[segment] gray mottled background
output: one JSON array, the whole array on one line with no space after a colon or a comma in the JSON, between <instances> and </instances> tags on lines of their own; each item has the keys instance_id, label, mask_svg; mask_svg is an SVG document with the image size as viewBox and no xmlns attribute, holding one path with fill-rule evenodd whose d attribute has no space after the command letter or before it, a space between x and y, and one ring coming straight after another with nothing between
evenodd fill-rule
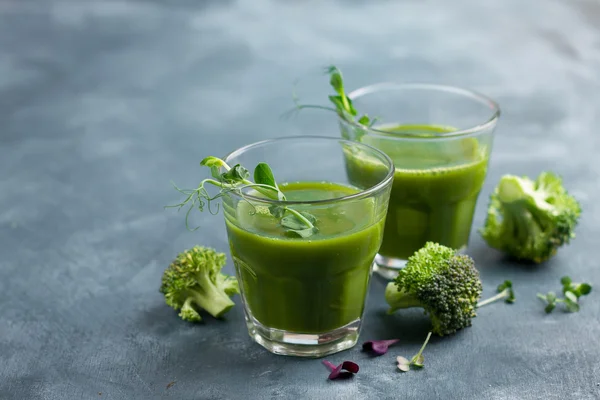
<instances>
[{"instance_id":1,"label":"gray mottled background","mask_svg":"<svg viewBox=\"0 0 600 400\"><path fill-rule=\"evenodd\" d=\"M565 273L600 285L598 268L600 143L600 4L593 0L414 1L137 0L0 0L0 399L263 399L267 398L382 399L600 399L600 294L594 293L585 299L581 313L545 315L534 293L559 288L558 280ZM395 372L394 356L415 354L429 326L419 311L384 316L383 281L373 280L362 339L398 337L403 341L386 356L371 360L357 348L329 358L335 362L350 358L360 363L362 371L352 380L330 383L320 362L271 355L248 339L239 305L222 322L210 319L196 326L180 321L158 292L161 272L177 252L197 243L227 250L222 216L203 215L196 220L205 228L193 234L185 230L182 215L161 208L179 198L168 182L173 179L183 186L195 184L204 175L197 162L207 154L220 154L259 139L296 134L337 135L334 118L328 113L306 112L288 121L278 118L291 104L292 81L300 77L299 94L307 101L322 102L329 89L319 68L332 62L340 66L352 88L382 80L426 81L466 86L495 97L503 109L489 176L477 212L475 226L482 224L487 195L502 173L535 174L548 167L564 175L569 189L582 201L584 213L576 241L545 266L526 268L510 264L473 234L471 252L480 267L488 295L501 279L513 279L519 299L512 307L499 304L481 310L472 327L452 337L433 340L426 352L426 369L402 375Z\"/></svg>"}]
</instances>

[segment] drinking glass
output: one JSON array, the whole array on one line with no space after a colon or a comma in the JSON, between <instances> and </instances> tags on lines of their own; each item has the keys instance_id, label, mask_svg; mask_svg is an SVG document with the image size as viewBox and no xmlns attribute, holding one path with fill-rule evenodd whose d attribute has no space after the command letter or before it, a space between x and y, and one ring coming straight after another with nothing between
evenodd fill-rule
<instances>
[{"instance_id":1,"label":"drinking glass","mask_svg":"<svg viewBox=\"0 0 600 400\"><path fill-rule=\"evenodd\" d=\"M276 181L287 198L285 202L268 199L249 187L241 193L232 193L225 197L223 204L230 250L239 282L248 331L252 339L275 354L311 357L319 357L353 347L358 339L374 258L380 246L394 172L392 161L386 154L368 145L333 137L302 136L281 138L254 143L234 151L224 159L229 166L240 164L249 169L264 161L271 167ZM275 211L284 207L315 217L317 232L311 236L301 237L287 230ZM361 181L351 182L346 169L348 160L366 167L359 174Z\"/></svg>"},{"instance_id":2,"label":"drinking glass","mask_svg":"<svg viewBox=\"0 0 600 400\"><path fill-rule=\"evenodd\" d=\"M462 88L429 84L381 83L357 89L348 95L360 115L367 114L373 122L370 127L366 127L340 113L339 120L342 138L373 146L383 151L394 161L395 173L382 246L375 260L375 270L384 277L391 279L397 275L397 271L405 265L407 258L429 241L435 242L464 252L467 248L476 203L487 173L488 162L493 142L493 135L500 113L499 105L485 96ZM362 180L360 164L348 169L350 183L357 184Z\"/></svg>"}]
</instances>

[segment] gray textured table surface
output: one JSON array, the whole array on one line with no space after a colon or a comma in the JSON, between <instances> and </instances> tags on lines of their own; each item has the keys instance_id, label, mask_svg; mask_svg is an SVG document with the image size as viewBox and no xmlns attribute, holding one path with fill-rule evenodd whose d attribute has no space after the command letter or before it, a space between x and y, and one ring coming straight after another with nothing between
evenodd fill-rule
<instances>
[{"instance_id":1,"label":"gray textured table surface","mask_svg":"<svg viewBox=\"0 0 600 400\"><path fill-rule=\"evenodd\" d=\"M556 288L563 273L600 284L597 243L600 232L599 180L600 72L600 7L597 1L331 1L71 0L1 0L0 5L0 399L253 399L276 398L373 399L585 399L600 398L600 293L591 293L579 314L545 314L534 293ZM307 112L288 122L277 118L290 105L291 82L303 76L300 94L307 100L321 101L329 89L317 70L332 61L342 67L352 87L383 80L428 81L468 86L496 98L503 108L489 176L477 212L475 226L481 226L488 192L503 172L534 174L549 167L564 175L568 186L585 208L577 239L548 264L531 270L506 262L473 234L471 252L481 269L487 295L500 280L511 278L518 287L519 303L482 309L473 326L452 337L433 340L426 352L427 366L423 371L402 375L395 372L394 355L414 355L428 328L427 322L418 311L386 317L382 281L373 280L362 338L400 337L403 342L386 356L371 360L356 348L329 358L333 361L358 360L362 370L352 381L328 382L321 362L273 356L248 339L239 305L222 322L209 319L202 326L183 323L157 293L161 272L178 251L198 243L228 250L221 216L203 216L199 221L207 228L191 234L185 230L182 215L161 208L178 198L168 182L173 178L183 185L198 183L200 158L268 137L297 134L338 134L331 114Z\"/></svg>"}]
</instances>

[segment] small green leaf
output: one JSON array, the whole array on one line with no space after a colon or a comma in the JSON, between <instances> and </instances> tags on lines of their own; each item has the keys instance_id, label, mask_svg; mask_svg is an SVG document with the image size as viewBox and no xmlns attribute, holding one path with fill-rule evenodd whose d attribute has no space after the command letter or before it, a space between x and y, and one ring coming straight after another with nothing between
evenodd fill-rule
<instances>
[{"instance_id":1,"label":"small green leaf","mask_svg":"<svg viewBox=\"0 0 600 400\"><path fill-rule=\"evenodd\" d=\"M292 236L298 236L304 238L309 237L319 231L314 225L317 220L313 215L307 212L300 212L300 214L314 226L307 226L306 222L301 220L295 213L289 213L280 220L280 223L282 227L286 228L288 234Z\"/></svg>"},{"instance_id":2,"label":"small green leaf","mask_svg":"<svg viewBox=\"0 0 600 400\"><path fill-rule=\"evenodd\" d=\"M576 303L578 300L577 296L572 292L571 291L567 291L565 294L565 299Z\"/></svg>"},{"instance_id":3,"label":"small green leaf","mask_svg":"<svg viewBox=\"0 0 600 400\"><path fill-rule=\"evenodd\" d=\"M514 303L516 299L515 296L512 285L512 281L506 280L501 284L497 287L497 291L500 292L506 291L508 292L508 296L505 300L505 302L510 303Z\"/></svg>"},{"instance_id":4,"label":"small green leaf","mask_svg":"<svg viewBox=\"0 0 600 400\"><path fill-rule=\"evenodd\" d=\"M335 69L331 70L330 68L330 83L331 85L338 94L343 95L344 95L344 93L343 80L340 72L337 68L333 67Z\"/></svg>"},{"instance_id":5,"label":"small green leaf","mask_svg":"<svg viewBox=\"0 0 600 400\"><path fill-rule=\"evenodd\" d=\"M358 121L359 124L367 126L370 126L370 118L366 114L362 116Z\"/></svg>"},{"instance_id":6,"label":"small green leaf","mask_svg":"<svg viewBox=\"0 0 600 400\"><path fill-rule=\"evenodd\" d=\"M352 116L356 116L357 112L353 105L352 106L352 101L348 98L346 98L350 109L346 109L341 96L334 96L330 95L329 97L328 95L329 100L335 105L337 110L340 112L344 113L348 113Z\"/></svg>"},{"instance_id":7,"label":"small green leaf","mask_svg":"<svg viewBox=\"0 0 600 400\"><path fill-rule=\"evenodd\" d=\"M216 157L212 156L205 157L200 163L201 166L213 167L217 167L219 168L226 165L226 163L222 160Z\"/></svg>"},{"instance_id":8,"label":"small green leaf","mask_svg":"<svg viewBox=\"0 0 600 400\"><path fill-rule=\"evenodd\" d=\"M287 229L286 233L291 236L298 236L302 238L306 238L312 236L315 232L316 234L316 229L314 226L313 228L297 229Z\"/></svg>"},{"instance_id":9,"label":"small green leaf","mask_svg":"<svg viewBox=\"0 0 600 400\"><path fill-rule=\"evenodd\" d=\"M202 160L200 163L201 166L206 166L210 168L212 177L218 180L222 179L221 178L220 168L226 166L226 163L222 160L218 158L213 156L209 156Z\"/></svg>"},{"instance_id":10,"label":"small green leaf","mask_svg":"<svg viewBox=\"0 0 600 400\"><path fill-rule=\"evenodd\" d=\"M256 167L254 171L254 179L255 183L260 184L271 186L275 188L278 188L277 184L274 177L273 173L270 167L267 163L261 162Z\"/></svg>"},{"instance_id":11,"label":"small green leaf","mask_svg":"<svg viewBox=\"0 0 600 400\"><path fill-rule=\"evenodd\" d=\"M284 207L277 205L273 205L269 207L269 208L270 213L276 218L282 218L285 212L285 207Z\"/></svg>"},{"instance_id":12,"label":"small green leaf","mask_svg":"<svg viewBox=\"0 0 600 400\"><path fill-rule=\"evenodd\" d=\"M240 182L248 178L250 174L248 170L239 164L237 164L228 171L222 174L220 178L222 182L231 182L233 183Z\"/></svg>"},{"instance_id":13,"label":"small green leaf","mask_svg":"<svg viewBox=\"0 0 600 400\"><path fill-rule=\"evenodd\" d=\"M578 300L578 298L576 294L571 291L566 291L565 294L565 300L571 301L573 302L577 302Z\"/></svg>"},{"instance_id":14,"label":"small green leaf","mask_svg":"<svg viewBox=\"0 0 600 400\"><path fill-rule=\"evenodd\" d=\"M592 286L586 283L582 283L584 284L579 285L579 291L581 295L588 295L592 290Z\"/></svg>"},{"instance_id":15,"label":"small green leaf","mask_svg":"<svg viewBox=\"0 0 600 400\"><path fill-rule=\"evenodd\" d=\"M572 292L577 298L581 297L582 295L586 295L590 293L592 288L590 284L584 283L571 283L568 285L563 286L563 293L566 293L568 291Z\"/></svg>"},{"instance_id":16,"label":"small green leaf","mask_svg":"<svg viewBox=\"0 0 600 400\"><path fill-rule=\"evenodd\" d=\"M560 282L565 286L566 286L570 285L572 281L570 277L569 276L565 276L561 278Z\"/></svg>"},{"instance_id":17,"label":"small green leaf","mask_svg":"<svg viewBox=\"0 0 600 400\"><path fill-rule=\"evenodd\" d=\"M331 95L327 97L329 98L329 100L333 103L338 111L345 111L341 98L341 96L335 96Z\"/></svg>"},{"instance_id":18,"label":"small green leaf","mask_svg":"<svg viewBox=\"0 0 600 400\"><path fill-rule=\"evenodd\" d=\"M568 290L565 294L565 300L564 300L566 307L569 312L578 312L580 308L577 297L576 295L569 291Z\"/></svg>"},{"instance_id":19,"label":"small green leaf","mask_svg":"<svg viewBox=\"0 0 600 400\"><path fill-rule=\"evenodd\" d=\"M282 218L280 222L283 227L292 230L301 230L306 228L306 224L302 221L294 214L289 214ZM305 217L312 223L316 222L316 218L310 214L305 212L300 213Z\"/></svg>"},{"instance_id":20,"label":"small green leaf","mask_svg":"<svg viewBox=\"0 0 600 400\"><path fill-rule=\"evenodd\" d=\"M539 298L547 304L545 308L546 313L550 313L555 309L556 305L557 298L554 292L550 292L546 295L543 295L539 293L537 295L538 299Z\"/></svg>"},{"instance_id":21,"label":"small green leaf","mask_svg":"<svg viewBox=\"0 0 600 400\"><path fill-rule=\"evenodd\" d=\"M282 227L293 230L298 230L306 228L306 224L298 219L294 214L289 214L282 218L280 222Z\"/></svg>"}]
</instances>

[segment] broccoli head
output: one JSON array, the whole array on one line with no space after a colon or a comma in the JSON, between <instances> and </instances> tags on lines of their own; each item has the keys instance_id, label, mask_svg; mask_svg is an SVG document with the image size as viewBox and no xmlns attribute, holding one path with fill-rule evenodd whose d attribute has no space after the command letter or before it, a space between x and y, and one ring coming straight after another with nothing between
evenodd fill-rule
<instances>
[{"instance_id":1,"label":"broccoli head","mask_svg":"<svg viewBox=\"0 0 600 400\"><path fill-rule=\"evenodd\" d=\"M399 271L398 277L392 282L388 283L385 293L385 298L390 307L388 314L403 308L419 307L424 309L425 313L430 317L433 327L433 332L441 336L450 334L462 328L471 326L471 319L476 316L476 307L482 291L482 286L478 271L475 267L473 259L465 255L458 255L455 250L429 241L425 246L409 258L405 267Z\"/></svg>"},{"instance_id":2,"label":"broccoli head","mask_svg":"<svg viewBox=\"0 0 600 400\"><path fill-rule=\"evenodd\" d=\"M581 207L577 200L569 194L563 186L561 178L551 172L542 172L535 181L525 177L519 177L511 175L504 175L490 198L487 217L484 226L480 232L485 241L492 247L504 252L517 259L539 263L549 259L556 254L558 248L570 242L575 236L574 231L581 213Z\"/></svg>"},{"instance_id":3,"label":"broccoli head","mask_svg":"<svg viewBox=\"0 0 600 400\"><path fill-rule=\"evenodd\" d=\"M203 309L216 318L221 317L234 306L233 301L229 298L240 291L236 277L224 275L220 272L226 262L226 257L224 253L218 253L211 248L197 246L179 254L164 272L160 292L164 294L166 303L176 310L180 310L179 316L186 321L196 322L202 320L198 310Z\"/></svg>"}]
</instances>

